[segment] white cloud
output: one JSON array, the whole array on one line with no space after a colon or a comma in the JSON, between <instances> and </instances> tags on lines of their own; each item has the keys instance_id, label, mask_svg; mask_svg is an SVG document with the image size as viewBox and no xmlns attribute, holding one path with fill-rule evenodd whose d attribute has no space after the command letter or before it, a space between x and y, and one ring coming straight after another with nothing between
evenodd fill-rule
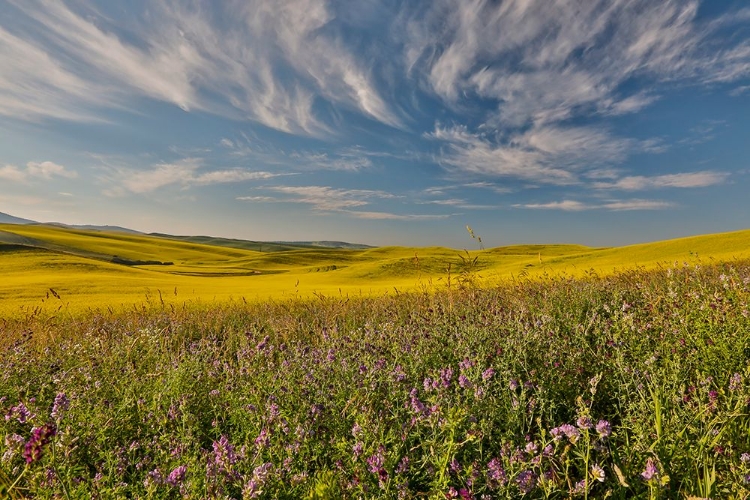
<instances>
[{"instance_id":1,"label":"white cloud","mask_svg":"<svg viewBox=\"0 0 750 500\"><path fill-rule=\"evenodd\" d=\"M574 212L592 210L626 211L647 210L656 210L674 207L674 203L658 200L632 199L630 200L611 200L604 203L594 204L581 202L574 200L566 200L555 202L532 204L515 204L514 207L518 208L571 211Z\"/></svg>"},{"instance_id":2,"label":"white cloud","mask_svg":"<svg viewBox=\"0 0 750 500\"><path fill-rule=\"evenodd\" d=\"M638 142L612 137L605 131L587 127L574 127L542 126L532 128L522 133L512 135L499 143L486 135L470 133L466 127L458 126L447 128L438 126L435 131L427 136L443 141L446 146L439 158L442 163L460 171L489 176L498 176L550 184L578 184L579 173L599 168L603 165L619 162L624 159L629 148L637 150L639 146Z\"/></svg>"},{"instance_id":3,"label":"white cloud","mask_svg":"<svg viewBox=\"0 0 750 500\"><path fill-rule=\"evenodd\" d=\"M603 189L614 189L631 191L651 189L668 188L694 188L711 186L723 183L729 175L727 172L708 171L672 174L648 177L646 176L631 176L623 177L613 182L601 182L592 184L594 188Z\"/></svg>"},{"instance_id":4,"label":"white cloud","mask_svg":"<svg viewBox=\"0 0 750 500\"><path fill-rule=\"evenodd\" d=\"M27 163L27 171L30 176L49 180L54 176L70 178L77 178L77 172L67 170L62 166L49 161L39 163L33 162Z\"/></svg>"},{"instance_id":5,"label":"white cloud","mask_svg":"<svg viewBox=\"0 0 750 500\"><path fill-rule=\"evenodd\" d=\"M48 161L42 162L28 162L24 170L14 165L6 165L0 168L0 179L16 182L23 182L28 181L34 178L46 180L50 180L54 177L60 177L72 179L77 177L77 173L67 169L61 165Z\"/></svg>"},{"instance_id":6,"label":"white cloud","mask_svg":"<svg viewBox=\"0 0 750 500\"><path fill-rule=\"evenodd\" d=\"M175 185L185 188L217 184L269 179L290 174L239 169L216 170L204 172L198 172L203 168L204 160L197 158L188 158L170 163L161 163L154 165L149 170L136 170L131 168L117 167L110 167L112 173L106 180L111 186L105 193L112 196L122 196L128 192L138 194L148 193L167 186Z\"/></svg>"},{"instance_id":7,"label":"white cloud","mask_svg":"<svg viewBox=\"0 0 750 500\"><path fill-rule=\"evenodd\" d=\"M0 81L0 113L24 119L53 118L88 120L97 116L96 109L115 106L124 107L134 96L144 96L176 105L186 111L201 110L260 123L274 129L297 134L322 135L332 131L318 115L325 103L354 111L386 124L402 128L403 120L383 96L374 76L373 59L356 57L338 31L325 29L337 16L326 0L313 0L228 2L220 4L203 1L188 2L159 0L150 3L143 17L134 22L127 38L120 34L127 24L122 18L119 26L87 4L68 5L65 1L45 0L11 1L25 15L24 28L12 34L0 25L0 64L4 69Z\"/></svg>"},{"instance_id":8,"label":"white cloud","mask_svg":"<svg viewBox=\"0 0 750 500\"><path fill-rule=\"evenodd\" d=\"M308 204L313 206L314 210L325 211L336 211L369 205L372 199L396 199L396 196L388 192L376 190L342 189L325 186L272 186L265 189L288 196L278 201Z\"/></svg>"},{"instance_id":9,"label":"white cloud","mask_svg":"<svg viewBox=\"0 0 750 500\"><path fill-rule=\"evenodd\" d=\"M27 174L16 166L12 165L5 165L2 167L0 167L0 178L7 181L18 182L23 182L26 178Z\"/></svg>"},{"instance_id":10,"label":"white cloud","mask_svg":"<svg viewBox=\"0 0 750 500\"><path fill-rule=\"evenodd\" d=\"M449 218L453 216L452 214L424 215L422 214L398 214L387 212L350 211L345 212L356 218L371 220L439 220Z\"/></svg>"}]
</instances>

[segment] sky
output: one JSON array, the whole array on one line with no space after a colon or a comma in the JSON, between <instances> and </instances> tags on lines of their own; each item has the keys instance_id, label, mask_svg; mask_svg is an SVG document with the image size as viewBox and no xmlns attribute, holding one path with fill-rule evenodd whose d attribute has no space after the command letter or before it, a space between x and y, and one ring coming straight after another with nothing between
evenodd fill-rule
<instances>
[{"instance_id":1,"label":"sky","mask_svg":"<svg viewBox=\"0 0 750 500\"><path fill-rule=\"evenodd\" d=\"M41 221L122 226L146 232L218 236L268 241L337 240L378 245L477 247L465 228L470 225L487 247L524 243L570 243L609 246L750 228L750 4L743 0L467 0L128 0L0 0L0 212Z\"/></svg>"}]
</instances>

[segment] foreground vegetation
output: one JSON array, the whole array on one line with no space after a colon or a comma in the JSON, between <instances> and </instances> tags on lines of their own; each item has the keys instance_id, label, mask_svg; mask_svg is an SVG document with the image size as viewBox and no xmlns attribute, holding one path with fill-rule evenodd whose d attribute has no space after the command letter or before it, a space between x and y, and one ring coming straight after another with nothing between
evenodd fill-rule
<instances>
[{"instance_id":1,"label":"foreground vegetation","mask_svg":"<svg viewBox=\"0 0 750 500\"><path fill-rule=\"evenodd\" d=\"M477 289L465 281L460 289L355 299L319 295L315 299L251 304L240 301L216 307L177 308L159 304L126 313L98 313L83 317L41 314L0 324L0 487L9 498L682 498L747 498L750 494L750 262L681 266L652 271L634 271L612 276L519 281L491 289Z\"/></svg>"}]
</instances>

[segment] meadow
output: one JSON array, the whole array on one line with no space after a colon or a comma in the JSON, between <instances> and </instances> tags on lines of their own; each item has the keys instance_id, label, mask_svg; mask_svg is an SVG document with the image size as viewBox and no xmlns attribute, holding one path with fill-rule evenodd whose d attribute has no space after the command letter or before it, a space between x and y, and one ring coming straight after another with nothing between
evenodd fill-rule
<instances>
[{"instance_id":1,"label":"meadow","mask_svg":"<svg viewBox=\"0 0 750 500\"><path fill-rule=\"evenodd\" d=\"M719 258L749 234L745 232L641 247L622 252L639 259L691 249L683 261L612 271L618 249L547 247L539 262L539 247L493 249L459 258L454 250L433 249L434 263L408 261L411 249L347 250L350 272L419 279L411 289L380 288L378 293L296 294L248 301L240 295L213 302L154 299L126 308L29 307L0 321L0 498L320 498L562 498L750 498L750 260ZM52 249L31 248L28 239L5 256L22 260L31 274L56 254L68 275L75 276L73 262L103 269L101 292L118 271L123 283L141 273L161 279L230 280L234 277L187 276L122 266L87 256ZM339 250L296 249L257 254L248 269L283 273L238 277L245 280L289 274L327 276L344 264L337 258L325 263L284 252L344 252ZM216 270L247 258L230 253L189 257L203 247L184 248L144 256L135 244L132 254L117 248L118 255L133 260L175 259L172 265ZM554 258L562 271L599 258L603 268L551 274ZM515 278L490 282L486 276L506 264ZM440 251L455 265L450 286ZM75 234L76 249L103 254L100 246L85 247ZM301 269L338 266L334 271L301 273Z\"/></svg>"},{"instance_id":2,"label":"meadow","mask_svg":"<svg viewBox=\"0 0 750 500\"><path fill-rule=\"evenodd\" d=\"M492 286L509 280L555 276L581 277L593 273L604 275L636 268L653 269L665 263L722 261L750 257L750 230L612 248L594 248L569 244L547 245L516 245L483 250L469 249L390 247L356 249L262 244L204 238L176 239L144 235L72 229L45 225L0 225L0 314L4 316L27 316L41 311L77 314L103 308L119 311L156 303L177 307L216 304L231 300L251 302L313 297L318 295L348 297L390 294L460 286L470 280L473 285Z\"/></svg>"}]
</instances>

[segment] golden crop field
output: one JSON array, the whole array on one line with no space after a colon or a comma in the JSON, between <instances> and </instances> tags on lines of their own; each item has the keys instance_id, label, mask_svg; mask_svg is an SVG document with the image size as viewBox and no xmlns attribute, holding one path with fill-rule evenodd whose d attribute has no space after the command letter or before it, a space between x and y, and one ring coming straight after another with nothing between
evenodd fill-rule
<instances>
[{"instance_id":1,"label":"golden crop field","mask_svg":"<svg viewBox=\"0 0 750 500\"><path fill-rule=\"evenodd\" d=\"M593 248L576 245L521 245L470 251L441 248L382 247L360 250L315 247L266 252L191 243L152 236L73 229L41 225L0 225L0 312L4 315L26 314L35 310L63 310L72 313L101 308L123 309L151 303L168 305L203 304L233 300L251 301L325 295L371 295L466 285L469 280L474 284L490 285L504 280L548 276L579 276L592 272L604 274L640 267L729 260L750 257L750 230L700 236L615 248Z\"/></svg>"}]
</instances>

